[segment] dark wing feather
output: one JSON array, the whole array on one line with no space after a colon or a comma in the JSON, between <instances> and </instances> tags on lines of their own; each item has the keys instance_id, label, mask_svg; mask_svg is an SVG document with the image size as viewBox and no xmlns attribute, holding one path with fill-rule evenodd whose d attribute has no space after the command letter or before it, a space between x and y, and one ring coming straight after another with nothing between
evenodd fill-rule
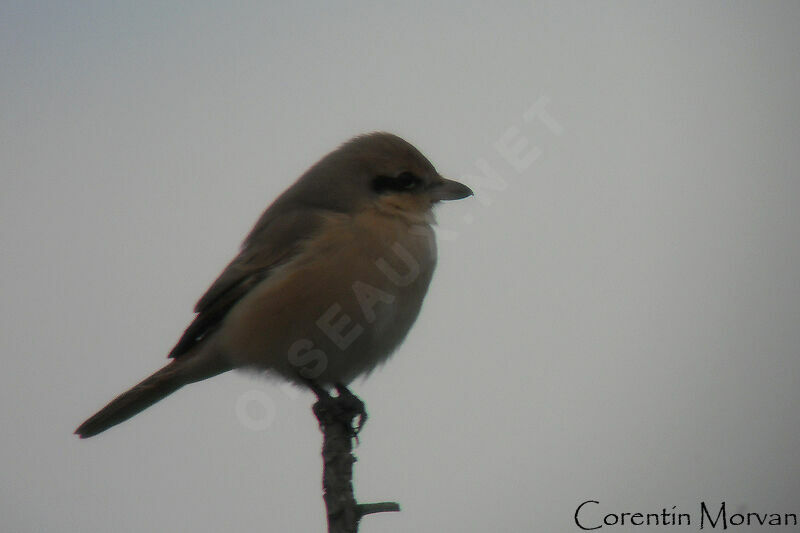
<instances>
[{"instance_id":1,"label":"dark wing feather","mask_svg":"<svg viewBox=\"0 0 800 533\"><path fill-rule=\"evenodd\" d=\"M196 344L216 329L231 308L257 284L268 277L274 268L288 261L298 253L307 239L311 238L322 223L322 215L319 210L307 209L299 209L284 213L277 204L263 214L243 244L240 253L225 269L195 305L196 316L169 354L170 358L177 358L191 350Z\"/></svg>"}]
</instances>

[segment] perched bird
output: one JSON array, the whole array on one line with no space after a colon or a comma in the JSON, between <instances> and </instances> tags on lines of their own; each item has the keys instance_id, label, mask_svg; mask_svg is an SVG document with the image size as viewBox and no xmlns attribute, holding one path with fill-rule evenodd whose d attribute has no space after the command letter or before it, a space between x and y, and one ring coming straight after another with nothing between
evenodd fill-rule
<instances>
[{"instance_id":1,"label":"perched bird","mask_svg":"<svg viewBox=\"0 0 800 533\"><path fill-rule=\"evenodd\" d=\"M460 199L473 195L468 186L442 177L415 147L393 134L378 132L355 137L318 161L268 207L244 241L240 251L196 304L196 315L169 355L170 363L112 401L74 431L82 438L91 437L124 421L184 386L239 367L264 370L316 390L332 386L343 388L357 376L368 373L387 358L403 340L418 315L437 261L432 208L438 201Z\"/></svg>"}]
</instances>

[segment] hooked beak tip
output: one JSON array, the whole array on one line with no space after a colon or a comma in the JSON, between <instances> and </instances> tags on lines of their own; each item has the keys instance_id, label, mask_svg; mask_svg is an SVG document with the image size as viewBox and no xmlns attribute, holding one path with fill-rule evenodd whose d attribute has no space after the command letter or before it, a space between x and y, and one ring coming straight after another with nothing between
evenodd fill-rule
<instances>
[{"instance_id":1,"label":"hooked beak tip","mask_svg":"<svg viewBox=\"0 0 800 533\"><path fill-rule=\"evenodd\" d=\"M444 201L462 199L474 195L474 191L467 186L457 181L444 178L443 181L437 184L436 188L432 190L431 195L434 201Z\"/></svg>"}]
</instances>

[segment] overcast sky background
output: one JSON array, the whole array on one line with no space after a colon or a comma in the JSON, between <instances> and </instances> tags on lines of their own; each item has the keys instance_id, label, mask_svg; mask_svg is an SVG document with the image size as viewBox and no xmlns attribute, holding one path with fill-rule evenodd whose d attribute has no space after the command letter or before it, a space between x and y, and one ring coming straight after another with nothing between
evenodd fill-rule
<instances>
[{"instance_id":1,"label":"overcast sky background","mask_svg":"<svg viewBox=\"0 0 800 533\"><path fill-rule=\"evenodd\" d=\"M141 415L90 441L74 438L73 428L117 394L156 369L192 316L192 305L236 251L239 243L265 206L320 156L355 134L381 129L395 132L419 147L443 173L475 186L477 198L440 206L440 262L422 313L407 341L385 367L354 387L372 414L357 449L356 494L360 501L397 500L403 511L365 518L362 532L457 531L578 531L572 519L576 506L589 498L602 502L589 518L608 512L655 512L674 506L697 519L700 500L747 511L800 513L798 381L800 377L800 5L796 2L662 2L411 3L388 7L364 3L288 3L40 2L3 2L0 6L0 230L2 306L0 310L0 530L12 532L325 531L320 490L320 434L310 410L313 397L256 376L231 373L186 388ZM497 148L498 139L526 142L527 164L512 164Z\"/></svg>"}]
</instances>

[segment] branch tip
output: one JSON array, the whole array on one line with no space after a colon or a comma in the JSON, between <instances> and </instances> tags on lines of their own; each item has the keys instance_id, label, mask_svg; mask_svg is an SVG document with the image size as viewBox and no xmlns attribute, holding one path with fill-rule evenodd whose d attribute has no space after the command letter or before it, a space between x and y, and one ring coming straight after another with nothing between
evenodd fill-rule
<instances>
[{"instance_id":1,"label":"branch tip","mask_svg":"<svg viewBox=\"0 0 800 533\"><path fill-rule=\"evenodd\" d=\"M376 502L378 503L359 504L355 507L359 518L371 514L383 512L400 512L400 505L395 502Z\"/></svg>"}]
</instances>

